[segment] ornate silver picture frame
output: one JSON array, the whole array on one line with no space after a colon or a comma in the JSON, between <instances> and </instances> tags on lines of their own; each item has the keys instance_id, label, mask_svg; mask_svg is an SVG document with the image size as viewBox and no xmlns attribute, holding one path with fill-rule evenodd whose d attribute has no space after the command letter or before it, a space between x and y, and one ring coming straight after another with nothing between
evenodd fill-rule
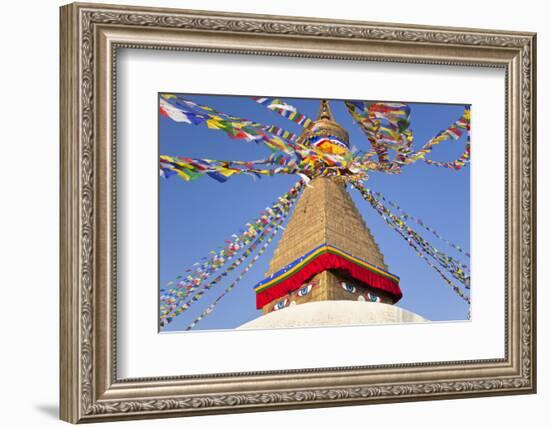
<instances>
[{"instance_id":1,"label":"ornate silver picture frame","mask_svg":"<svg viewBox=\"0 0 550 427\"><path fill-rule=\"evenodd\" d=\"M535 149L536 37L533 33L418 26L275 16L253 15L76 3L61 7L61 30L60 133L61 137L60 302L60 417L70 423L333 406L528 393L536 392L536 192ZM121 256L117 243L117 193L124 190L117 185L117 80L117 56L122 49L210 53L214 54L314 58L320 60L368 61L398 64L422 64L500 68L506 73L502 96L505 101L505 160L503 180L505 189L504 250L495 255L504 257L504 283L500 284L504 297L504 357L500 358L413 363L323 367L155 377L120 378L116 349L123 340L117 327L117 258Z\"/></svg>"}]
</instances>

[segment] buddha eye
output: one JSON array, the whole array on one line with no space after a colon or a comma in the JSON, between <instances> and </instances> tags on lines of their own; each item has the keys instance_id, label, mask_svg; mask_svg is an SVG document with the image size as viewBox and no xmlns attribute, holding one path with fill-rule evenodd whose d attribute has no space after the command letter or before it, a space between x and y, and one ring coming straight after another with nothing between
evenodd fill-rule
<instances>
[{"instance_id":1,"label":"buddha eye","mask_svg":"<svg viewBox=\"0 0 550 427\"><path fill-rule=\"evenodd\" d=\"M381 298L379 296L369 293L367 293L367 300L373 302L380 302Z\"/></svg>"},{"instance_id":2,"label":"buddha eye","mask_svg":"<svg viewBox=\"0 0 550 427\"><path fill-rule=\"evenodd\" d=\"M357 290L355 286L351 284L349 284L345 282L341 282L341 285L343 289L350 293L355 293Z\"/></svg>"},{"instance_id":3,"label":"buddha eye","mask_svg":"<svg viewBox=\"0 0 550 427\"><path fill-rule=\"evenodd\" d=\"M298 297L302 297L310 293L313 286L313 284L311 283L306 286L299 289L297 293Z\"/></svg>"},{"instance_id":4,"label":"buddha eye","mask_svg":"<svg viewBox=\"0 0 550 427\"><path fill-rule=\"evenodd\" d=\"M276 304L274 305L273 310L276 311L285 308L288 304L288 298L284 298L286 299L280 301Z\"/></svg>"}]
</instances>

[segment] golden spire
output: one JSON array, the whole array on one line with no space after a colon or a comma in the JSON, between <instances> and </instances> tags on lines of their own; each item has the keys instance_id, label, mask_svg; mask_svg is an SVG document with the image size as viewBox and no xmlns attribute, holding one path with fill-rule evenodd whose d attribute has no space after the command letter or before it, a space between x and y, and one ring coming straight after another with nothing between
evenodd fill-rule
<instances>
[{"instance_id":1,"label":"golden spire","mask_svg":"<svg viewBox=\"0 0 550 427\"><path fill-rule=\"evenodd\" d=\"M328 120L334 122L334 120L329 104L327 100L321 100L320 102L320 106L319 111L316 118L316 121L321 120Z\"/></svg>"},{"instance_id":2,"label":"golden spire","mask_svg":"<svg viewBox=\"0 0 550 427\"><path fill-rule=\"evenodd\" d=\"M295 273L288 269L289 265L304 256L321 247L332 247L379 270L388 271L382 253L369 229L339 176L315 176L304 190L296 205L272 256L266 276L268 278L284 270L290 275ZM308 282L288 284L276 289L280 284L275 284L270 292L261 306L264 314L277 310L278 304L300 304L309 302L339 300L365 301L368 294L368 300L392 304L398 299L390 292L363 277L362 280L354 279L353 273L345 268L324 267L320 264L313 276L305 280L316 284L308 292L306 297L292 293L284 286L294 286L292 292ZM321 100L318 114L311 127L301 135L305 143L327 153L338 154L349 150L349 136L345 129L335 121L328 100Z\"/></svg>"}]
</instances>

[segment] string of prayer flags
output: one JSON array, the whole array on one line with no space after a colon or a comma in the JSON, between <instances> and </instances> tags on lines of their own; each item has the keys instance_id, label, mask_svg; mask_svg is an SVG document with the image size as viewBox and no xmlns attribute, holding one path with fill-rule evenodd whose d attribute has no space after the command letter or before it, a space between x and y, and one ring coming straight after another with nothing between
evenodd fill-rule
<instances>
[{"instance_id":1,"label":"string of prayer flags","mask_svg":"<svg viewBox=\"0 0 550 427\"><path fill-rule=\"evenodd\" d=\"M198 125L204 125L208 128L225 132L231 139L240 140L245 140L251 142L262 143L272 150L280 150L286 152L292 152L296 147L291 139L285 139L276 133L285 133L285 131L279 128L273 130L278 132L271 133L268 126L246 119L244 119L215 110L207 106L200 105L180 95L170 94L161 94L159 102L159 113L175 121Z\"/></svg>"},{"instance_id":2,"label":"string of prayer flags","mask_svg":"<svg viewBox=\"0 0 550 427\"><path fill-rule=\"evenodd\" d=\"M428 159L424 159L424 162L431 165L448 168L450 169L459 170L463 168L467 164L470 162L470 143L468 142L465 149L463 153L459 158L454 161L448 162L444 162L436 161Z\"/></svg>"},{"instance_id":3,"label":"string of prayer flags","mask_svg":"<svg viewBox=\"0 0 550 427\"><path fill-rule=\"evenodd\" d=\"M175 281L169 282L160 292L160 323L161 329L171 322L174 317L182 313L203 296L204 292L219 282L242 263L266 237L267 230L271 229L276 222L284 222L298 197L305 186L303 182L299 180L290 190L280 197L254 220L246 224L246 226L237 233L233 234L230 239L226 240L226 245L218 251L213 251L206 257L197 262L183 274L177 277ZM227 269L204 287L203 291L196 292L205 280L239 254L240 255ZM195 295L190 295L195 291Z\"/></svg>"},{"instance_id":4,"label":"string of prayer flags","mask_svg":"<svg viewBox=\"0 0 550 427\"><path fill-rule=\"evenodd\" d=\"M219 283L227 276L241 265L269 235L275 225L280 221L282 222L287 217L285 215L273 222L269 223L250 247L245 250L234 262L230 264L224 272L220 274L201 289L197 291L197 287L191 289L186 293L176 298L171 296L169 300L170 305L162 305L165 300L161 299L160 323L161 329L168 324L176 317L188 309L203 297L206 292ZM195 290L191 296L188 295Z\"/></svg>"},{"instance_id":5,"label":"string of prayer flags","mask_svg":"<svg viewBox=\"0 0 550 427\"><path fill-rule=\"evenodd\" d=\"M230 238L225 240L225 244L219 251L211 251L208 257L203 257L202 261L194 263L192 268L185 269L186 277L186 281L190 281L196 285L200 284L201 279L205 278L204 274L209 275L218 269L238 252L250 244L265 227L280 215L288 212L291 208L301 193L305 185L302 181L298 181L291 189L282 196L277 198L270 207L266 207L257 218L249 222Z\"/></svg>"},{"instance_id":6,"label":"string of prayer flags","mask_svg":"<svg viewBox=\"0 0 550 427\"><path fill-rule=\"evenodd\" d=\"M409 164L421 159L427 163L459 170L465 164L469 162L470 154L470 119L471 115L469 106L465 106L462 116L446 129L439 132L436 136L431 139L419 150L410 156L405 163ZM450 140L458 140L462 135L466 131L467 135L467 143L465 152L454 162L438 162L427 159L425 157L434 147L442 142Z\"/></svg>"},{"instance_id":7,"label":"string of prayer flags","mask_svg":"<svg viewBox=\"0 0 550 427\"><path fill-rule=\"evenodd\" d=\"M186 330L190 330L196 326L201 320L212 313L217 305L225 296L231 292L254 265L263 254L275 237L280 229L282 228L282 220L275 224L270 235L257 253L243 270L227 288L225 288L223 292L194 320L189 324Z\"/></svg>"},{"instance_id":8,"label":"string of prayer flags","mask_svg":"<svg viewBox=\"0 0 550 427\"><path fill-rule=\"evenodd\" d=\"M435 270L447 285L453 289L453 290L458 296L469 304L470 304L470 297L463 292L461 288L454 283L446 276L444 272L427 257L418 246L415 245L411 239L407 238L401 231L397 230L400 235L406 240L410 247L414 250L416 254L426 262L431 268ZM386 222L391 225L391 223L388 218L385 218Z\"/></svg>"},{"instance_id":9,"label":"string of prayer flags","mask_svg":"<svg viewBox=\"0 0 550 427\"><path fill-rule=\"evenodd\" d=\"M171 119L177 122L181 122L198 125L206 120L206 116L199 115L195 113L190 111L186 111L182 109L178 108L167 101L161 97L159 110L162 115Z\"/></svg>"},{"instance_id":10,"label":"string of prayer flags","mask_svg":"<svg viewBox=\"0 0 550 427\"><path fill-rule=\"evenodd\" d=\"M186 112L192 112L196 114L199 114L206 118L216 117L218 118L248 126L261 128L265 127L265 125L216 110L208 106L199 104L181 95L164 93L160 95L160 101L162 106L163 101L169 103L176 108Z\"/></svg>"},{"instance_id":11,"label":"string of prayer flags","mask_svg":"<svg viewBox=\"0 0 550 427\"><path fill-rule=\"evenodd\" d=\"M254 101L260 104L282 116L294 122L305 129L309 129L313 125L313 121L305 115L301 113L293 106L277 98L259 97L251 97Z\"/></svg>"},{"instance_id":12,"label":"string of prayer flags","mask_svg":"<svg viewBox=\"0 0 550 427\"><path fill-rule=\"evenodd\" d=\"M347 150L340 154L324 151L316 146L308 147L304 146L292 153L286 153L279 151L273 153L265 159L252 161L215 160L161 155L159 164L161 177L168 178L175 175L186 181L194 181L202 176L207 175L219 182L225 182L232 176L245 174L257 178L279 174L294 174L306 176L310 178L317 176L344 175L354 174L355 178L366 179L366 173L359 168L354 169L354 158L352 153Z\"/></svg>"},{"instance_id":13,"label":"string of prayer flags","mask_svg":"<svg viewBox=\"0 0 550 427\"><path fill-rule=\"evenodd\" d=\"M403 210L398 204L394 202L387 199L384 195L379 192L373 192L373 194L381 200L387 203L396 210L401 213L400 217L405 220L411 220L413 221L432 234L437 238L447 244L451 247L467 257L470 258L470 253L466 251L459 246L440 235L437 231L425 224L425 222L417 218ZM469 267L463 265L464 269Z\"/></svg>"},{"instance_id":14,"label":"string of prayer flags","mask_svg":"<svg viewBox=\"0 0 550 427\"><path fill-rule=\"evenodd\" d=\"M219 283L233 271L241 265L265 239L269 234L275 222L271 222L267 226L257 237L257 239L233 262L220 274L201 289L198 289L198 286L191 287L180 294L181 291L174 295L165 295L161 298L160 317L160 327L163 328L173 320L177 316L181 314L202 298L206 292Z\"/></svg>"},{"instance_id":15,"label":"string of prayer flags","mask_svg":"<svg viewBox=\"0 0 550 427\"><path fill-rule=\"evenodd\" d=\"M347 108L359 114L362 118L366 119L366 123L375 124L377 119L383 122L387 122L400 132L404 132L410 126L410 107L406 104L401 103L381 102L355 101L345 101Z\"/></svg>"},{"instance_id":16,"label":"string of prayer flags","mask_svg":"<svg viewBox=\"0 0 550 427\"><path fill-rule=\"evenodd\" d=\"M440 251L423 238L411 228L399 217L393 214L389 209L373 196L371 191L365 188L365 192L371 195L372 200L376 203L377 207L386 215L391 218L397 227L406 232L406 234L416 241L421 248L426 253L440 265L458 280L467 287L469 287L469 268L454 258Z\"/></svg>"},{"instance_id":17,"label":"string of prayer flags","mask_svg":"<svg viewBox=\"0 0 550 427\"><path fill-rule=\"evenodd\" d=\"M170 94L162 94L160 98L160 113L176 121L196 125L203 124L212 129L224 131L231 139L241 139L265 144L274 153L285 153L290 164L282 165L277 169L245 167L235 167L239 162L226 162L203 159L203 165L167 166L168 161L161 165L161 175L167 177L176 174L186 181L193 181L205 173L204 163L209 163L208 174L223 183L232 175L247 173L255 177L285 173L305 175L309 177L341 174L334 169L339 168L347 175L361 174L361 179L366 179L368 171L376 171L388 173L400 173L402 167L421 160L431 165L456 170L463 168L470 160L470 111L467 105L462 116L446 129L440 132L417 151L413 153L412 146L413 138L410 126L410 106L400 103L356 101L344 101L348 111L366 135L371 145L370 153L375 153L377 160L370 154L368 158L355 156L352 160L345 158L348 150L334 150L328 153L318 147L301 145L299 136L274 125L266 125L224 113L207 106L198 104L180 95ZM448 140L458 140L466 130L468 136L465 151L458 159L448 162L437 161L426 158L434 146ZM308 129L312 126L313 122L291 105L277 98L253 97L256 102ZM389 158L392 151L395 155ZM270 163L262 162L265 166Z\"/></svg>"},{"instance_id":18,"label":"string of prayer flags","mask_svg":"<svg viewBox=\"0 0 550 427\"><path fill-rule=\"evenodd\" d=\"M377 199L376 199L371 191L363 186L360 182L354 182L352 185L359 191L362 196L375 210L385 221L388 225L396 231L428 264L431 267L439 273L447 284L451 286L457 295L469 303L469 297L442 272L440 268L431 261L425 255L431 257L441 267L451 274L461 284L468 290L470 286L469 281L469 276L454 259L440 252L408 226L398 217L394 214Z\"/></svg>"},{"instance_id":19,"label":"string of prayer flags","mask_svg":"<svg viewBox=\"0 0 550 427\"><path fill-rule=\"evenodd\" d=\"M202 176L207 175L221 183L225 182L232 176L236 174L247 174L256 177L273 174L274 172L268 169L263 169L252 167L263 164L269 164L269 160L250 161L246 162L238 161L230 161L181 157L176 157L160 155L160 175L165 178L169 178L173 175L176 174L185 181L194 181ZM284 173L281 169L278 173Z\"/></svg>"},{"instance_id":20,"label":"string of prayer flags","mask_svg":"<svg viewBox=\"0 0 550 427\"><path fill-rule=\"evenodd\" d=\"M410 122L409 118L410 114L410 109L406 104L396 103L373 102L359 101L344 101L348 111L354 120L366 135L373 149L377 154L380 163L386 163L390 162L389 155L389 149L397 152L395 161L401 162L405 159L406 154L410 152L412 141L412 133L409 128Z\"/></svg>"},{"instance_id":21,"label":"string of prayer flags","mask_svg":"<svg viewBox=\"0 0 550 427\"><path fill-rule=\"evenodd\" d=\"M374 152L378 155L378 165L371 163L359 165L374 170L392 173L399 173L402 165L408 165L420 160L432 165L459 170L470 161L470 109L467 105L461 117L446 129L440 132L417 151L413 153L412 148L413 137L412 132L409 128L410 122L410 109L406 104L388 103L373 103L362 101L344 101L349 113L366 135ZM458 140L463 134L465 130L468 134L466 147L464 152L456 161L442 162L427 159L426 155L431 152L432 148L442 142L450 140ZM389 154L390 150L396 153L394 159L390 161ZM391 166L383 167L384 163Z\"/></svg>"},{"instance_id":22,"label":"string of prayer flags","mask_svg":"<svg viewBox=\"0 0 550 427\"><path fill-rule=\"evenodd\" d=\"M290 132L279 127L274 125L270 125L263 128L265 131L282 138L288 141L296 141L298 137L298 135Z\"/></svg>"}]
</instances>

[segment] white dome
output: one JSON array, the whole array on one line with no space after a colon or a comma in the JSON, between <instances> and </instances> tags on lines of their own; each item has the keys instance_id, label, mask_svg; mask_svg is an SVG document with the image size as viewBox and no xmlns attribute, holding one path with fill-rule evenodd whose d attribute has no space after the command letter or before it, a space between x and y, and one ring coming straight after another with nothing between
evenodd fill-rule
<instances>
[{"instance_id":1,"label":"white dome","mask_svg":"<svg viewBox=\"0 0 550 427\"><path fill-rule=\"evenodd\" d=\"M263 329L307 327L358 325L381 324L410 323L427 322L428 320L414 313L393 305L382 303L336 300L334 301L318 301L290 306L283 309L266 314L241 325L238 329Z\"/></svg>"}]
</instances>

